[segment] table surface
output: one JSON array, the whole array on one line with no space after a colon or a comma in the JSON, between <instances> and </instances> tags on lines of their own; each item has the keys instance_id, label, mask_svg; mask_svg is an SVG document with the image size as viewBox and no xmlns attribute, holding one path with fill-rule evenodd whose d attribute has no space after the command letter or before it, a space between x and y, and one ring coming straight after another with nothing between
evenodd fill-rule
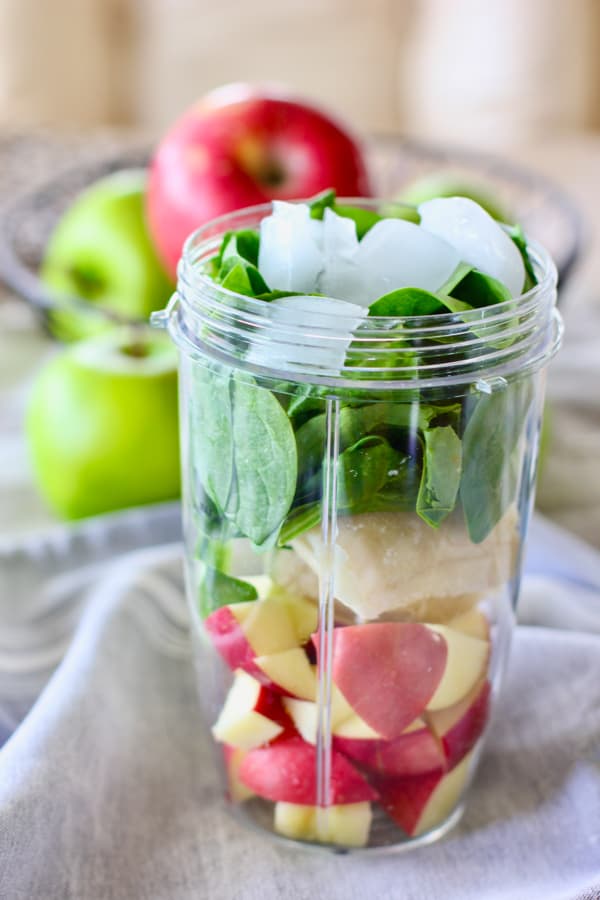
<instances>
[{"instance_id":1,"label":"table surface","mask_svg":"<svg viewBox=\"0 0 600 900\"><path fill-rule=\"evenodd\" d=\"M600 211L597 201L597 187L600 183L600 135L558 137L539 145L515 149L504 155L556 179L571 195L584 214L586 229L586 253L562 300L567 330L564 350L549 379L549 394L555 407L553 435L538 492L538 504L545 513L600 547L600 405L575 411L573 403L560 392L564 369L562 361L576 357L582 341L600 343ZM56 522L34 490L23 430L24 412L31 381L40 363L53 352L53 344L42 332L31 310L21 301L0 288L0 526L0 537L40 530ZM92 135L67 137L50 134L13 135L0 140L0 203L15 192L46 181L50 173L71 167L75 159L92 160L131 143L139 145L139 136L105 132ZM578 462L579 477L566 475L566 461L585 446L585 458ZM582 480L580 464L585 468L586 478ZM595 358L600 361L600 348Z\"/></svg>"}]
</instances>

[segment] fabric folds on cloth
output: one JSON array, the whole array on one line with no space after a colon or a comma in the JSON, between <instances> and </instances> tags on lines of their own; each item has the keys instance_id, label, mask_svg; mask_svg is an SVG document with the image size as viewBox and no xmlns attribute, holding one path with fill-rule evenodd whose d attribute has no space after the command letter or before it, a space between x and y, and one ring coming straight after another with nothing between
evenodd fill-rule
<instances>
[{"instance_id":1,"label":"fabric folds on cloth","mask_svg":"<svg viewBox=\"0 0 600 900\"><path fill-rule=\"evenodd\" d=\"M177 535L177 509L165 508L154 531L140 525L137 539L157 546L136 551L119 541L128 551L108 565L114 550L113 540L85 529L67 542L4 551L0 605L0 726L7 740L0 752L0 897L13 900L240 900L292 898L419 900L442 896L447 900L598 900L600 893L600 557L588 547L539 519L534 524L522 607L530 626L517 630L506 686L462 823L441 843L403 855L365 857L291 851L239 826L224 809L213 774L210 748L197 712L196 686L187 629L180 545L160 543ZM588 628L588 633L539 627L548 617L552 625ZM112 521L117 530L132 524L127 517Z\"/></svg>"}]
</instances>

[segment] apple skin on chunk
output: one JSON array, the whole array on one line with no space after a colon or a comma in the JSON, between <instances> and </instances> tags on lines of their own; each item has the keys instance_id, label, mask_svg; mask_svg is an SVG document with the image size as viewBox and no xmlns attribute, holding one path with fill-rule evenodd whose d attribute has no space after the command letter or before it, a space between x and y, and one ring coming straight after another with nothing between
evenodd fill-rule
<instances>
[{"instance_id":1,"label":"apple skin on chunk","mask_svg":"<svg viewBox=\"0 0 600 900\"><path fill-rule=\"evenodd\" d=\"M293 724L284 709L279 696L271 691L243 670L236 670L234 680L218 718L212 729L212 734L216 740L238 749L249 750L273 740L287 731L294 733Z\"/></svg>"},{"instance_id":2,"label":"apple skin on chunk","mask_svg":"<svg viewBox=\"0 0 600 900\"><path fill-rule=\"evenodd\" d=\"M433 712L453 705L463 699L484 675L488 664L490 648L489 642L442 625L428 625L429 630L438 634L444 639L447 649L446 667L443 676L434 693L429 699L426 705L427 710Z\"/></svg>"},{"instance_id":3,"label":"apple skin on chunk","mask_svg":"<svg viewBox=\"0 0 600 900\"><path fill-rule=\"evenodd\" d=\"M464 699L452 706L438 711L427 714L427 720L432 730L441 742L446 759L447 768L452 769L472 748L482 734L488 719L490 703L490 693L491 687L488 680L477 684Z\"/></svg>"},{"instance_id":4,"label":"apple skin on chunk","mask_svg":"<svg viewBox=\"0 0 600 900\"><path fill-rule=\"evenodd\" d=\"M273 745L254 749L246 754L239 769L239 777L243 784L260 796L271 801L313 806L317 804L317 756L315 747L307 743L299 737L276 741ZM331 756L330 804L334 805L366 802L377 799L377 793L366 780L343 755L333 750Z\"/></svg>"},{"instance_id":5,"label":"apple skin on chunk","mask_svg":"<svg viewBox=\"0 0 600 900\"><path fill-rule=\"evenodd\" d=\"M364 847L368 841L372 815L370 803L365 802L336 805L320 809L314 806L278 802L275 807L274 820L274 828L276 832L292 839L317 842L349 847Z\"/></svg>"},{"instance_id":6,"label":"apple skin on chunk","mask_svg":"<svg viewBox=\"0 0 600 900\"><path fill-rule=\"evenodd\" d=\"M436 692L444 675L448 653L445 638L430 627L417 623L384 622L334 628L333 637L333 655L332 676L334 682L358 716L387 741L395 739L420 715Z\"/></svg>"},{"instance_id":7,"label":"apple skin on chunk","mask_svg":"<svg viewBox=\"0 0 600 900\"><path fill-rule=\"evenodd\" d=\"M436 736L423 722L421 727L408 731L391 741L357 739L334 737L334 747L365 768L384 775L407 776L443 770L446 766L446 758L441 741Z\"/></svg>"},{"instance_id":8,"label":"apple skin on chunk","mask_svg":"<svg viewBox=\"0 0 600 900\"><path fill-rule=\"evenodd\" d=\"M231 669L241 668L268 684L268 679L254 661L257 656L262 657L297 648L305 642L317 625L317 607L305 598L296 598L275 590L274 595L249 602L231 604L217 609L206 618L204 625L216 649Z\"/></svg>"},{"instance_id":9,"label":"apple skin on chunk","mask_svg":"<svg viewBox=\"0 0 600 900\"><path fill-rule=\"evenodd\" d=\"M259 671L253 661L255 656L255 652L249 643L234 612L233 605L221 607L210 614L204 622L204 626L214 646L231 670L242 669L255 676Z\"/></svg>"},{"instance_id":10,"label":"apple skin on chunk","mask_svg":"<svg viewBox=\"0 0 600 900\"><path fill-rule=\"evenodd\" d=\"M409 836L414 837L425 833L440 824L449 816L458 800L468 777L471 758L470 753L453 769L449 772L440 771L402 778L376 776L372 780L380 795L380 802L386 812Z\"/></svg>"}]
</instances>

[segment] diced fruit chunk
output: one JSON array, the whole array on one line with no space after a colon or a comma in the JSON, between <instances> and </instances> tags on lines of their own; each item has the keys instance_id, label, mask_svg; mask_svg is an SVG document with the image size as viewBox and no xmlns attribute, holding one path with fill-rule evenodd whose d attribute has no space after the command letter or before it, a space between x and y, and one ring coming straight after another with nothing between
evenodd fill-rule
<instances>
[{"instance_id":1,"label":"diced fruit chunk","mask_svg":"<svg viewBox=\"0 0 600 900\"><path fill-rule=\"evenodd\" d=\"M302 646L317 627L318 615L316 604L304 597L296 597L276 586L271 585L269 596L248 602L230 604L217 609L206 618L204 625L215 647L231 669L242 668L258 677L259 670L254 663L255 656L266 656ZM256 576L254 581L263 580L262 591L272 581L266 576Z\"/></svg>"},{"instance_id":2,"label":"diced fruit chunk","mask_svg":"<svg viewBox=\"0 0 600 900\"><path fill-rule=\"evenodd\" d=\"M216 740L230 745L235 748L246 750L262 745L272 740L284 731L286 715L281 704L281 699L244 671L239 669L235 674L234 679L220 714L212 730L213 735Z\"/></svg>"},{"instance_id":3,"label":"diced fruit chunk","mask_svg":"<svg viewBox=\"0 0 600 900\"><path fill-rule=\"evenodd\" d=\"M249 788L262 797L275 802L280 801L304 805L317 805L317 757L315 748L297 736L277 742L270 746L251 750L242 761L239 772L240 780ZM331 773L329 802L334 805L376 800L377 794L364 778L343 755L333 750L331 756Z\"/></svg>"},{"instance_id":4,"label":"diced fruit chunk","mask_svg":"<svg viewBox=\"0 0 600 900\"><path fill-rule=\"evenodd\" d=\"M332 734L354 738L371 739L381 739L380 735L356 715L336 686L332 684L331 699L330 725ZM316 702L284 698L283 704L299 732L308 743L315 744L316 742L318 715L318 707Z\"/></svg>"},{"instance_id":5,"label":"diced fruit chunk","mask_svg":"<svg viewBox=\"0 0 600 900\"><path fill-rule=\"evenodd\" d=\"M238 775L239 767L246 751L231 746L226 744L223 749L227 771L228 783L228 791L230 800L235 803L241 803L255 795L255 794L240 781Z\"/></svg>"},{"instance_id":6,"label":"diced fruit chunk","mask_svg":"<svg viewBox=\"0 0 600 900\"><path fill-rule=\"evenodd\" d=\"M489 656L489 643L443 625L430 625L426 628L444 638L447 649L447 659L443 676L434 693L429 699L426 705L428 711L435 711L452 705L464 698L485 673Z\"/></svg>"},{"instance_id":7,"label":"diced fruit chunk","mask_svg":"<svg viewBox=\"0 0 600 900\"><path fill-rule=\"evenodd\" d=\"M490 685L489 681L479 682L464 698L454 705L441 710L427 714L428 723L442 744L447 762L447 768L451 769L470 751L483 732L489 715L490 695Z\"/></svg>"},{"instance_id":8,"label":"diced fruit chunk","mask_svg":"<svg viewBox=\"0 0 600 900\"><path fill-rule=\"evenodd\" d=\"M300 648L294 648L269 655L255 657L254 664L268 678L275 688L293 696L312 701L316 695L317 685L314 668L310 663L304 650Z\"/></svg>"},{"instance_id":9,"label":"diced fruit chunk","mask_svg":"<svg viewBox=\"0 0 600 900\"><path fill-rule=\"evenodd\" d=\"M280 587L276 586L273 589L273 597L282 599L287 607L297 639L297 643L304 644L317 629L318 625L318 607L316 602L310 598L289 593Z\"/></svg>"},{"instance_id":10,"label":"diced fruit chunk","mask_svg":"<svg viewBox=\"0 0 600 900\"><path fill-rule=\"evenodd\" d=\"M402 778L378 777L373 780L380 794L382 806L390 817L410 836L417 836L423 834L440 824L449 816L457 802L464 787L469 773L471 755L467 755L452 771L445 774L441 771Z\"/></svg>"},{"instance_id":11,"label":"diced fruit chunk","mask_svg":"<svg viewBox=\"0 0 600 900\"><path fill-rule=\"evenodd\" d=\"M332 679L355 712L377 733L389 741L398 737L411 722L420 715L436 692L446 668L447 648L446 641L436 630L418 623L385 622L334 628Z\"/></svg>"},{"instance_id":12,"label":"diced fruit chunk","mask_svg":"<svg viewBox=\"0 0 600 900\"><path fill-rule=\"evenodd\" d=\"M448 623L448 627L454 630L458 631L475 638L485 641L489 641L490 635L490 630L489 623L483 612L477 608L473 608L451 619Z\"/></svg>"},{"instance_id":13,"label":"diced fruit chunk","mask_svg":"<svg viewBox=\"0 0 600 900\"><path fill-rule=\"evenodd\" d=\"M278 802L275 807L274 823L275 831L290 838L351 847L365 846L368 840L372 816L371 807L368 802L362 802L331 806L326 808Z\"/></svg>"},{"instance_id":14,"label":"diced fruit chunk","mask_svg":"<svg viewBox=\"0 0 600 900\"><path fill-rule=\"evenodd\" d=\"M345 737L334 737L334 747L369 770L389 775L406 776L442 770L446 767L446 759L442 745L433 732L423 723L422 727L415 730L408 731L391 741L353 739Z\"/></svg>"},{"instance_id":15,"label":"diced fruit chunk","mask_svg":"<svg viewBox=\"0 0 600 900\"><path fill-rule=\"evenodd\" d=\"M232 670L241 669L254 673L253 659L255 654L244 633L241 625L234 613L234 605L224 606L216 610L207 617L204 623L205 628L214 646L226 663Z\"/></svg>"},{"instance_id":16,"label":"diced fruit chunk","mask_svg":"<svg viewBox=\"0 0 600 900\"><path fill-rule=\"evenodd\" d=\"M288 606L275 597L268 597L263 600L231 605L230 608L240 624L245 636L256 655L265 655L277 652L297 646L298 642L293 622L290 616Z\"/></svg>"}]
</instances>

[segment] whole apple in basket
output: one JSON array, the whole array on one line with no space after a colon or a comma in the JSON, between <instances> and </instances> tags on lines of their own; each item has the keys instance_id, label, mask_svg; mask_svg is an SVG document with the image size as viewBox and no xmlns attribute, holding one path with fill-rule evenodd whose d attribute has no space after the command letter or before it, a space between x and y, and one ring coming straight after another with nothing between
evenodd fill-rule
<instances>
[{"instance_id":1,"label":"whole apple in basket","mask_svg":"<svg viewBox=\"0 0 600 900\"><path fill-rule=\"evenodd\" d=\"M177 409L177 354L167 336L137 329L114 329L71 345L52 358L37 375L30 400L27 421L30 456L40 491L54 511L62 517L74 519L132 506L176 498L179 492L179 455Z\"/></svg>"},{"instance_id":2,"label":"whole apple in basket","mask_svg":"<svg viewBox=\"0 0 600 900\"><path fill-rule=\"evenodd\" d=\"M345 126L313 105L298 100L275 88L239 84L222 87L204 97L179 119L159 144L151 166L147 199L149 227L159 254L170 275L174 277L183 242L192 231L216 216L273 199L284 200L307 198L327 188L335 188L339 196L364 196L369 194L369 182L365 163L358 143Z\"/></svg>"}]
</instances>

